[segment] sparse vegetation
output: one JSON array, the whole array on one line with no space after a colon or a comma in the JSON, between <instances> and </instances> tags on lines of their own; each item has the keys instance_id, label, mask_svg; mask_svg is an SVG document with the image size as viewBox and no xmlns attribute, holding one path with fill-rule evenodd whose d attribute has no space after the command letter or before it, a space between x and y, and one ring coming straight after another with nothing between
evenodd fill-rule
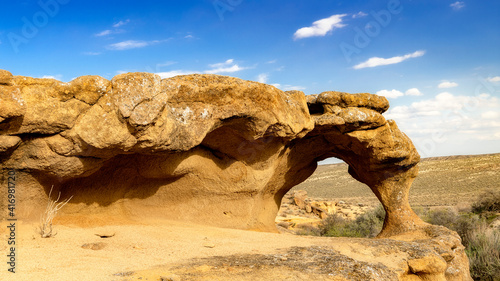
<instances>
[{"instance_id":1,"label":"sparse vegetation","mask_svg":"<svg viewBox=\"0 0 500 281\"><path fill-rule=\"evenodd\" d=\"M500 174L500 153L496 154L467 156L443 157L432 159L423 159L419 166L419 174L410 188L409 200L411 205L424 207L443 206L472 205L476 200L477 196L488 190L497 190L497 197L499 192ZM347 201L354 204L359 203L369 204L378 203L377 199L369 187L357 181L348 174L348 164L335 164L333 165L322 165L318 167L314 174L304 182L296 186L292 190L306 190L309 197L322 198L328 198Z\"/></svg>"},{"instance_id":2,"label":"sparse vegetation","mask_svg":"<svg viewBox=\"0 0 500 281\"><path fill-rule=\"evenodd\" d=\"M411 189L409 199L414 209L425 221L438 225L442 225L457 232L461 237L470 261L471 276L476 280L487 280L500 281L500 228L494 229L488 226L500 216L500 190L498 184L500 180L500 154L491 154L476 156L458 156L423 160L420 164L420 172ZM353 179L347 174L347 164L339 164L318 167L317 171L305 182L297 186L292 190L306 190L311 197L328 198L348 201L352 203L373 203L378 201L369 188ZM328 218L315 230L309 229L306 233L330 236L340 236L369 237L373 236L373 226L382 225L383 217L368 213L353 221L346 220L341 217ZM448 208L434 209L439 206L447 206Z\"/></svg>"},{"instance_id":3,"label":"sparse vegetation","mask_svg":"<svg viewBox=\"0 0 500 281\"><path fill-rule=\"evenodd\" d=\"M340 215L336 214L325 219L319 228L321 236L340 237L374 237L379 233L382 228L385 215L385 211L381 205L380 206L368 212L361 215L354 221L346 219Z\"/></svg>"},{"instance_id":4,"label":"sparse vegetation","mask_svg":"<svg viewBox=\"0 0 500 281\"><path fill-rule=\"evenodd\" d=\"M472 206L472 212L476 213L495 212L500 212L500 189L495 190L491 189L486 191L481 195L479 200L475 203Z\"/></svg>"},{"instance_id":5,"label":"sparse vegetation","mask_svg":"<svg viewBox=\"0 0 500 281\"><path fill-rule=\"evenodd\" d=\"M427 222L437 225L441 225L457 232L460 236L470 263L471 276L476 280L500 281L500 230L489 227L489 223L492 219L491 208L488 206L497 206L500 202L500 196L489 192L481 197L473 206L484 206L476 208L474 213L460 213L452 208L428 209L418 208L417 213ZM385 213L383 209L381 206L358 217L356 220L347 220L338 215L331 216L324 220L319 227L319 231L309 230L309 234L313 234L318 233L322 236L349 237L373 237L379 232L382 227Z\"/></svg>"},{"instance_id":6,"label":"sparse vegetation","mask_svg":"<svg viewBox=\"0 0 500 281\"><path fill-rule=\"evenodd\" d=\"M49 191L47 207L45 211L42 215L40 220L39 233L42 238L47 238L55 236L57 233L53 232L52 222L56 215L59 210L71 200L73 196L63 201L59 202L61 194L60 191L56 200L51 200L51 194L53 189L53 185Z\"/></svg>"}]
</instances>

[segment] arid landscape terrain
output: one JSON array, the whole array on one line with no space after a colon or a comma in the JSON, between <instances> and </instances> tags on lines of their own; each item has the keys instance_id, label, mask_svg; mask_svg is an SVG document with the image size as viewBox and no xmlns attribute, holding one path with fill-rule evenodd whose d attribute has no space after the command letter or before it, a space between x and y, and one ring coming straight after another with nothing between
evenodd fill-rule
<instances>
[{"instance_id":1,"label":"arid landscape terrain","mask_svg":"<svg viewBox=\"0 0 500 281\"><path fill-rule=\"evenodd\" d=\"M284 231L280 234L215 228L164 221L144 221L142 225L128 224L124 221L117 221L116 225L86 227L55 224L56 237L40 238L36 224L20 224L18 231L18 263L16 277L2 269L1 280L78 280L153 280L259 280L251 278L264 277L268 280L302 280L313 276L319 280L345 280L335 277L333 269L349 270L371 279L370 272L361 272L354 269L364 265L345 256L376 256L384 266L375 269L374 274L384 274L384 268L397 260L389 254L379 254L385 244L392 249L396 243L377 239L338 238L299 236ZM413 187L410 200L414 206L451 206L469 204L474 201L481 192L489 188L497 188L500 181L500 154L475 156L426 159L421 163L420 174ZM343 201L338 206L361 213L376 205L376 199L368 188L354 181L347 173L345 164L319 166L311 178L288 193L292 194L297 190L306 190L311 198L319 198L336 202ZM281 214L293 205L285 202ZM367 248L361 251L352 245L362 245ZM7 234L3 228L0 234L5 238ZM6 245L2 244L1 249L3 253ZM306 214L313 219L314 215Z\"/></svg>"},{"instance_id":2,"label":"arid landscape terrain","mask_svg":"<svg viewBox=\"0 0 500 281\"><path fill-rule=\"evenodd\" d=\"M489 154L487 155L456 156L429 158L423 159L419 165L419 173L410 190L410 203L413 207L462 206L470 205L474 200L487 189L500 189L500 154ZM354 204L360 203L367 204L375 204L379 201L367 186L353 179L347 172L348 165L342 164L323 165L319 166L313 175L304 182L294 187L291 191L298 190L306 190L309 197L333 200L340 200Z\"/></svg>"}]
</instances>

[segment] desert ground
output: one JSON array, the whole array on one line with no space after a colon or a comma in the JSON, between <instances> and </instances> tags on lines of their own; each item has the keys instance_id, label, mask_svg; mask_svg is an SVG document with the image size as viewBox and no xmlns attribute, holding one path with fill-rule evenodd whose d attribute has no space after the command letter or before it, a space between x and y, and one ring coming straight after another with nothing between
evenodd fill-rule
<instances>
[{"instance_id":1,"label":"desert ground","mask_svg":"<svg viewBox=\"0 0 500 281\"><path fill-rule=\"evenodd\" d=\"M487 189L500 189L500 154L490 154L486 155L454 156L421 159L419 174L412 186L409 199L412 207L461 206L466 206L476 201L478 196ZM377 204L378 200L367 186L353 179L347 172L348 166L343 164L322 165L318 167L315 173L304 182L294 187L291 191L300 190L306 190L309 197L333 200L340 200L354 204L360 203L365 204Z\"/></svg>"},{"instance_id":2,"label":"desert ground","mask_svg":"<svg viewBox=\"0 0 500 281\"><path fill-rule=\"evenodd\" d=\"M385 267L392 267L400 258L401 253L379 254L384 239L335 238L302 236L295 235L280 226L281 233L268 233L218 228L167 221L148 221L138 222L117 221L115 225L84 227L58 222L56 217L54 228L58 235L51 238L41 238L37 231L37 224L18 222L16 241L17 251L16 274L9 273L4 261L0 275L0 280L174 280L258 280L259 276L265 275L267 280L302 280L313 277L318 280L341 280L331 273L332 268L346 268L358 266L368 256L375 256ZM486 189L499 188L500 178L500 154L475 156L462 156L428 159L424 159L420 165L420 173L411 190L410 201L414 207L453 206L468 206ZM311 198L336 202L350 210L360 213L376 205L377 200L366 185L358 183L349 176L345 164L321 165L308 180L290 191L306 190ZM5 220L0 231L0 235L7 241L8 234ZM281 215L291 208L291 202L284 200ZM7 243L1 243L0 248L3 258L8 249ZM304 219L319 220L310 214L303 214ZM346 257L357 257L357 264ZM282 223L278 216L277 223Z\"/></svg>"}]
</instances>

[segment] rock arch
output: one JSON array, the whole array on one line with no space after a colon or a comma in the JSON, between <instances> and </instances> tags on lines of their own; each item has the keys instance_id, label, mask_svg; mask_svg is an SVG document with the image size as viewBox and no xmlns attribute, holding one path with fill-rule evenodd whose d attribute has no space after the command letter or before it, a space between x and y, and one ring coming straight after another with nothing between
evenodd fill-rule
<instances>
[{"instance_id":1,"label":"rock arch","mask_svg":"<svg viewBox=\"0 0 500 281\"><path fill-rule=\"evenodd\" d=\"M2 186L6 181L7 170L16 169L22 215L36 220L46 201L48 192L52 185L66 197L74 196L59 219L84 223L112 223L118 219L145 220L153 217L210 224L225 227L273 231L275 217L284 194L295 185L307 179L315 169L319 160L335 156L349 164L349 174L370 187L388 212L381 236L389 236L413 230L425 225L411 209L408 202L409 188L418 171L419 156L409 138L399 131L394 121L386 120L382 114L390 106L385 98L374 95L327 92L307 97L300 91L283 92L272 86L219 75L186 75L161 80L159 76L147 73L131 73L118 75L110 81L98 76L83 76L65 84L55 80L14 76L6 71L0 71L0 167L3 171L0 180Z\"/></svg>"}]
</instances>

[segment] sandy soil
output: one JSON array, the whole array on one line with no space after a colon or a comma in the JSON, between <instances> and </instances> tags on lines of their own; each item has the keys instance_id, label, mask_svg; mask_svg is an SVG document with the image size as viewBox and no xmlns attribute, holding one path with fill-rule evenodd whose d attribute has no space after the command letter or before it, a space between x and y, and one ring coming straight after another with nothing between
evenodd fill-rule
<instances>
[{"instance_id":1,"label":"sandy soil","mask_svg":"<svg viewBox=\"0 0 500 281\"><path fill-rule=\"evenodd\" d=\"M289 234L265 233L217 228L197 225L183 225L175 222L152 221L139 225L118 225L88 228L55 225L57 235L52 238L42 238L36 232L36 225L17 222L16 237L16 274L7 271L7 240L6 222L2 223L1 237L3 242L0 248L4 260L0 276L0 280L160 280L160 276L167 277L174 274L167 269L200 258L241 254L265 254L276 253L279 249L300 246L306 247L317 244L321 245L321 238L300 237ZM102 238L97 234L114 236L107 238Z\"/></svg>"},{"instance_id":2,"label":"sandy soil","mask_svg":"<svg viewBox=\"0 0 500 281\"><path fill-rule=\"evenodd\" d=\"M422 258L421 253L431 253L427 246L406 242L384 239L337 238L325 237L299 236L286 233L268 233L210 227L198 225L189 225L166 221L148 221L141 224L125 224L96 227L89 227L54 225L58 235L52 238L42 238L36 232L36 225L18 222L16 233L16 274L7 271L7 222L3 221L1 231L2 242L0 252L4 260L0 274L0 280L81 280L86 281L113 280L117 281L138 280L275 280L398 280L397 274L406 274L401 263L406 264L406 260L414 258ZM102 238L96 234L110 237Z\"/></svg>"},{"instance_id":3,"label":"sandy soil","mask_svg":"<svg viewBox=\"0 0 500 281\"><path fill-rule=\"evenodd\" d=\"M117 220L115 225L91 227L85 224L98 225L98 218L68 218L59 218L55 230L58 234L52 238L41 238L37 231L38 223L16 222L16 274L8 272L8 222L2 220L0 230L0 280L94 280L177 280L254 280L255 274L265 275L267 280L302 280L306 279L327 280L341 280L327 271L334 262L344 262L353 268L352 263L373 262L373 258L388 268L397 268L405 253L390 250L381 254L376 252L382 240L362 240L351 238L335 238L299 236L287 233L268 233L218 228L167 221L143 221L139 223ZM444 180L454 176L453 184L447 184L442 190L437 188L439 183L434 183L435 189L427 187L426 192L418 192L419 196L427 196L432 193L439 196L474 190L475 195L485 187L498 187L499 154L475 158L455 158L440 162L428 161L422 163L421 177L423 182L436 170L440 171ZM320 167L314 176L298 189L303 188L313 195L350 201L354 205L359 201L370 205L371 190L360 185L364 192L342 181L342 177L349 177L342 166L335 166L339 171L331 167ZM471 186L471 182L477 183L478 178L482 188ZM323 185L329 185L327 195ZM317 188L323 188L322 193L315 192ZM458 196L467 200L474 197ZM81 222L77 225L70 225L76 221ZM334 183L330 182L333 177L337 179ZM434 202L434 197L425 202ZM98 234L111 237L101 238ZM355 257L356 261L345 259ZM324 264L325 259L331 263ZM460 170L456 173L452 168Z\"/></svg>"}]
</instances>

